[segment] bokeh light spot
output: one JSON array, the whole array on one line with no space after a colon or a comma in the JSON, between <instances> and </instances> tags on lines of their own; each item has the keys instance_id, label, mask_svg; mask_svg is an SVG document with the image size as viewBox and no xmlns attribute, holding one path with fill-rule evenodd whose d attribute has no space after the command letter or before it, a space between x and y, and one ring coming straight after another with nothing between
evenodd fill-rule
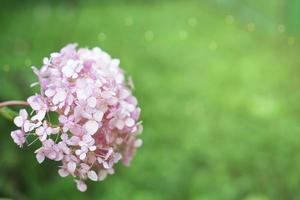
<instances>
[{"instance_id":1,"label":"bokeh light spot","mask_svg":"<svg viewBox=\"0 0 300 200\"><path fill-rule=\"evenodd\" d=\"M214 41L212 41L209 45L209 49L212 51L216 50L218 48L218 44Z\"/></svg>"},{"instance_id":2,"label":"bokeh light spot","mask_svg":"<svg viewBox=\"0 0 300 200\"><path fill-rule=\"evenodd\" d=\"M179 36L181 40L186 40L188 36L188 32L184 30L182 30L179 32Z\"/></svg>"},{"instance_id":3,"label":"bokeh light spot","mask_svg":"<svg viewBox=\"0 0 300 200\"><path fill-rule=\"evenodd\" d=\"M5 64L3 67L3 71L5 72L9 72L10 70L10 65L9 64Z\"/></svg>"},{"instance_id":4,"label":"bokeh light spot","mask_svg":"<svg viewBox=\"0 0 300 200\"><path fill-rule=\"evenodd\" d=\"M98 34L98 40L102 42L106 40L106 34L102 32Z\"/></svg>"},{"instance_id":5,"label":"bokeh light spot","mask_svg":"<svg viewBox=\"0 0 300 200\"><path fill-rule=\"evenodd\" d=\"M188 19L188 25L192 27L195 27L197 24L197 19L193 17L192 17Z\"/></svg>"},{"instance_id":6,"label":"bokeh light spot","mask_svg":"<svg viewBox=\"0 0 300 200\"><path fill-rule=\"evenodd\" d=\"M231 15L226 15L225 18L225 23L229 25L233 24L235 20L233 16Z\"/></svg>"},{"instance_id":7,"label":"bokeh light spot","mask_svg":"<svg viewBox=\"0 0 300 200\"><path fill-rule=\"evenodd\" d=\"M25 66L27 66L27 67L32 65L32 62L30 58L26 58L24 62Z\"/></svg>"},{"instance_id":8,"label":"bokeh light spot","mask_svg":"<svg viewBox=\"0 0 300 200\"><path fill-rule=\"evenodd\" d=\"M296 40L294 37L288 37L288 45L292 46L293 45L295 44Z\"/></svg>"},{"instance_id":9,"label":"bokeh light spot","mask_svg":"<svg viewBox=\"0 0 300 200\"><path fill-rule=\"evenodd\" d=\"M253 32L257 29L256 28L255 24L251 22L252 23L248 23L247 25L247 29L249 32Z\"/></svg>"},{"instance_id":10,"label":"bokeh light spot","mask_svg":"<svg viewBox=\"0 0 300 200\"><path fill-rule=\"evenodd\" d=\"M283 24L279 24L277 27L278 32L282 33L285 32L286 29L284 25Z\"/></svg>"},{"instance_id":11,"label":"bokeh light spot","mask_svg":"<svg viewBox=\"0 0 300 200\"><path fill-rule=\"evenodd\" d=\"M147 41L152 41L154 39L154 35L153 31L148 30L148 31L145 32L144 36Z\"/></svg>"},{"instance_id":12,"label":"bokeh light spot","mask_svg":"<svg viewBox=\"0 0 300 200\"><path fill-rule=\"evenodd\" d=\"M132 26L133 24L133 18L131 17L126 17L124 21L125 26Z\"/></svg>"}]
</instances>

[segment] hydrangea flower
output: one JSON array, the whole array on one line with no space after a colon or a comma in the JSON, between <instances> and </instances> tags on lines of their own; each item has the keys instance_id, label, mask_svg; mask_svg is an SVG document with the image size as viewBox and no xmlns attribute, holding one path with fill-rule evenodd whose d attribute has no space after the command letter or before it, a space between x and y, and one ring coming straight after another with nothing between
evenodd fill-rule
<instances>
[{"instance_id":1,"label":"hydrangea flower","mask_svg":"<svg viewBox=\"0 0 300 200\"><path fill-rule=\"evenodd\" d=\"M119 66L120 60L112 59L109 54L96 47L92 49L84 48L76 49L77 44L71 44L63 48L60 52L52 53L49 58L44 58L41 69L32 67L39 80L41 92L28 98L27 102L33 110L30 116L25 109L20 110L19 115L13 120L18 129L11 132L11 136L16 144L22 147L27 141L28 135L32 135L41 142L41 147L35 151L37 160L40 164L47 158L61 163L58 172L61 177L73 176L78 189L83 192L87 190L86 180L101 181L109 174L113 174L115 164L121 161L128 166L138 147L142 145L142 140L137 138L142 130L142 125L139 121L140 109L137 104L137 100L132 94L131 82L127 84L122 70ZM58 124L52 124L47 116L51 111L58 114Z\"/></svg>"}]
</instances>

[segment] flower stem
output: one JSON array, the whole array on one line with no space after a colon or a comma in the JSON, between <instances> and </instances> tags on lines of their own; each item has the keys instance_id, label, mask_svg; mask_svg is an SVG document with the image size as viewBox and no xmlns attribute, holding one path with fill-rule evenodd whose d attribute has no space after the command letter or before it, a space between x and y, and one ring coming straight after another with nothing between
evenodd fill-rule
<instances>
[{"instance_id":1,"label":"flower stem","mask_svg":"<svg viewBox=\"0 0 300 200\"><path fill-rule=\"evenodd\" d=\"M0 107L11 106L28 106L29 104L25 101L6 101L4 102L0 102Z\"/></svg>"}]
</instances>

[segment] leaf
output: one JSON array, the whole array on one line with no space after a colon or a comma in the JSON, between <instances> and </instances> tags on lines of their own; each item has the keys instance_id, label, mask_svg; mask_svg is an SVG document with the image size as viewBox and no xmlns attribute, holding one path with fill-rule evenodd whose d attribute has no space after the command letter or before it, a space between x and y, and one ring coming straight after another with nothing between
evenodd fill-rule
<instances>
[{"instance_id":1,"label":"leaf","mask_svg":"<svg viewBox=\"0 0 300 200\"><path fill-rule=\"evenodd\" d=\"M1 115L5 118L9 120L14 121L12 120L16 117L15 116L19 115L14 111L12 110L7 107L2 107L4 108L0 108L0 115Z\"/></svg>"}]
</instances>

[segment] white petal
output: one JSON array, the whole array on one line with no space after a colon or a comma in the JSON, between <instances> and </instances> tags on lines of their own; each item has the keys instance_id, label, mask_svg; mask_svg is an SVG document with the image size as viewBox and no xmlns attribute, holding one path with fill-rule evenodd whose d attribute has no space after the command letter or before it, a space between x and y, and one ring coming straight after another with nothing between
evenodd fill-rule
<instances>
[{"instance_id":1,"label":"white petal","mask_svg":"<svg viewBox=\"0 0 300 200\"><path fill-rule=\"evenodd\" d=\"M22 117L20 116L18 116L14 118L14 124L18 127L22 127L22 126L24 122Z\"/></svg>"},{"instance_id":2,"label":"white petal","mask_svg":"<svg viewBox=\"0 0 300 200\"><path fill-rule=\"evenodd\" d=\"M39 110L41 111L37 111L39 112L30 119L34 121L36 120L41 121L44 119L44 118L46 114L46 111L44 110Z\"/></svg>"},{"instance_id":3,"label":"white petal","mask_svg":"<svg viewBox=\"0 0 300 200\"><path fill-rule=\"evenodd\" d=\"M84 89L78 89L76 90L77 98L80 100L85 100L87 98L87 94L86 96Z\"/></svg>"},{"instance_id":4,"label":"white petal","mask_svg":"<svg viewBox=\"0 0 300 200\"><path fill-rule=\"evenodd\" d=\"M88 134L92 135L96 133L98 129L99 126L97 122L93 120L89 120L91 121L86 122L84 126Z\"/></svg>"},{"instance_id":5,"label":"white petal","mask_svg":"<svg viewBox=\"0 0 300 200\"><path fill-rule=\"evenodd\" d=\"M78 157L82 160L84 160L86 157L86 153L83 153Z\"/></svg>"},{"instance_id":6,"label":"white petal","mask_svg":"<svg viewBox=\"0 0 300 200\"><path fill-rule=\"evenodd\" d=\"M36 156L38 162L41 163L44 161L45 157L46 156L42 153L37 153Z\"/></svg>"},{"instance_id":7,"label":"white petal","mask_svg":"<svg viewBox=\"0 0 300 200\"><path fill-rule=\"evenodd\" d=\"M96 106L97 102L96 98L95 97L91 97L87 99L87 103L90 107L94 108Z\"/></svg>"},{"instance_id":8,"label":"white petal","mask_svg":"<svg viewBox=\"0 0 300 200\"><path fill-rule=\"evenodd\" d=\"M89 149L91 151L95 151L96 150L96 146L90 146Z\"/></svg>"},{"instance_id":9,"label":"white petal","mask_svg":"<svg viewBox=\"0 0 300 200\"><path fill-rule=\"evenodd\" d=\"M95 171L89 171L88 174L88 176L91 180L96 181L98 180L98 177Z\"/></svg>"},{"instance_id":10,"label":"white petal","mask_svg":"<svg viewBox=\"0 0 300 200\"><path fill-rule=\"evenodd\" d=\"M28 120L27 119L24 123L23 127L25 132L28 132L33 130L35 126L34 125L33 123L32 123Z\"/></svg>"},{"instance_id":11,"label":"white petal","mask_svg":"<svg viewBox=\"0 0 300 200\"><path fill-rule=\"evenodd\" d=\"M119 98L122 99L126 99L130 94L130 92L128 90L124 89L125 90L121 90L119 93Z\"/></svg>"},{"instance_id":12,"label":"white petal","mask_svg":"<svg viewBox=\"0 0 300 200\"><path fill-rule=\"evenodd\" d=\"M76 163L72 161L71 161L67 164L67 168L70 173L74 173L76 168Z\"/></svg>"},{"instance_id":13,"label":"white petal","mask_svg":"<svg viewBox=\"0 0 300 200\"><path fill-rule=\"evenodd\" d=\"M20 117L21 115L24 120L27 119L28 115L27 111L25 109L21 109L19 113L20 115Z\"/></svg>"},{"instance_id":14,"label":"white petal","mask_svg":"<svg viewBox=\"0 0 300 200\"><path fill-rule=\"evenodd\" d=\"M45 92L45 94L47 97L51 97L55 94L55 90L51 89L47 89Z\"/></svg>"},{"instance_id":15,"label":"white petal","mask_svg":"<svg viewBox=\"0 0 300 200\"><path fill-rule=\"evenodd\" d=\"M124 121L120 119L119 118L116 122L115 126L119 129L123 129L124 125Z\"/></svg>"},{"instance_id":16,"label":"white petal","mask_svg":"<svg viewBox=\"0 0 300 200\"><path fill-rule=\"evenodd\" d=\"M120 63L120 60L118 59L112 59L110 65L110 67L118 67Z\"/></svg>"},{"instance_id":17,"label":"white petal","mask_svg":"<svg viewBox=\"0 0 300 200\"><path fill-rule=\"evenodd\" d=\"M104 113L101 111L97 111L93 114L93 118L97 121L100 122L102 120Z\"/></svg>"},{"instance_id":18,"label":"white petal","mask_svg":"<svg viewBox=\"0 0 300 200\"><path fill-rule=\"evenodd\" d=\"M67 77L69 78L70 77L74 74L74 71L71 65L67 65L63 67L62 70L63 74Z\"/></svg>"},{"instance_id":19,"label":"white petal","mask_svg":"<svg viewBox=\"0 0 300 200\"><path fill-rule=\"evenodd\" d=\"M103 181L106 177L107 175L107 171L105 170L100 170L98 174L98 179L99 181Z\"/></svg>"},{"instance_id":20,"label":"white petal","mask_svg":"<svg viewBox=\"0 0 300 200\"><path fill-rule=\"evenodd\" d=\"M143 142L141 139L137 139L136 141L135 139L134 146L134 147L138 148L138 147L142 146Z\"/></svg>"},{"instance_id":21,"label":"white petal","mask_svg":"<svg viewBox=\"0 0 300 200\"><path fill-rule=\"evenodd\" d=\"M60 115L58 119L60 123L65 124L68 120L68 118L66 116L62 115Z\"/></svg>"},{"instance_id":22,"label":"white petal","mask_svg":"<svg viewBox=\"0 0 300 200\"><path fill-rule=\"evenodd\" d=\"M76 87L79 88L85 89L84 88L86 87L87 83L85 79L77 79L76 83Z\"/></svg>"},{"instance_id":23,"label":"white petal","mask_svg":"<svg viewBox=\"0 0 300 200\"><path fill-rule=\"evenodd\" d=\"M109 169L110 167L108 163L106 161L105 163L104 161L103 166L105 169Z\"/></svg>"},{"instance_id":24,"label":"white petal","mask_svg":"<svg viewBox=\"0 0 300 200\"><path fill-rule=\"evenodd\" d=\"M52 100L53 104L59 104L57 103L61 102L65 100L67 95L65 91L63 90L65 89L57 89L57 91L55 95Z\"/></svg>"},{"instance_id":25,"label":"white petal","mask_svg":"<svg viewBox=\"0 0 300 200\"><path fill-rule=\"evenodd\" d=\"M47 134L44 134L38 138L40 138L40 142L41 140L42 142L46 140L47 138Z\"/></svg>"},{"instance_id":26,"label":"white petal","mask_svg":"<svg viewBox=\"0 0 300 200\"><path fill-rule=\"evenodd\" d=\"M69 175L69 172L67 170L63 169L59 169L58 172L61 177L65 177Z\"/></svg>"},{"instance_id":27,"label":"white petal","mask_svg":"<svg viewBox=\"0 0 300 200\"><path fill-rule=\"evenodd\" d=\"M28 98L27 101L33 110L40 110L41 109L41 105L40 105L38 101L37 103L37 98L40 98L36 96L32 96Z\"/></svg>"},{"instance_id":28,"label":"white petal","mask_svg":"<svg viewBox=\"0 0 300 200\"><path fill-rule=\"evenodd\" d=\"M97 160L99 163L100 164L102 164L104 161L102 158L98 157Z\"/></svg>"},{"instance_id":29,"label":"white petal","mask_svg":"<svg viewBox=\"0 0 300 200\"><path fill-rule=\"evenodd\" d=\"M135 122L132 118L128 118L128 120L127 118L125 122L126 126L131 127L135 124Z\"/></svg>"}]
</instances>

